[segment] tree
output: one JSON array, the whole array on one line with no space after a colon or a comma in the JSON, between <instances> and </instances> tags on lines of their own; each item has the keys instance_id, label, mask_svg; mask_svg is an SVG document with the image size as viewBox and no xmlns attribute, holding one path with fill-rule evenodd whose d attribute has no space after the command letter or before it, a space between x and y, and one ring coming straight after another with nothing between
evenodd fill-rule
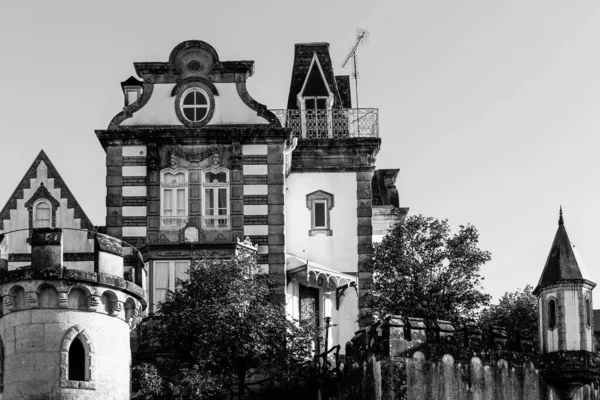
<instances>
[{"instance_id":1,"label":"tree","mask_svg":"<svg viewBox=\"0 0 600 400\"><path fill-rule=\"evenodd\" d=\"M383 239L381 243L375 244L372 251L373 281L367 303L375 313L382 317L387 314L397 314L406 317L418 317L428 319L441 319L448 320L455 324L462 324L467 320L475 317L477 309L488 304L490 296L481 291L481 282L480 267L491 259L491 254L478 248L479 233L473 225L460 226L458 232L451 236L448 221L418 215L407 217L399 222Z\"/></svg>"},{"instance_id":2,"label":"tree","mask_svg":"<svg viewBox=\"0 0 600 400\"><path fill-rule=\"evenodd\" d=\"M514 292L510 293L506 292L496 305L491 305L489 308L482 311L479 318L479 322L484 333L488 332L490 326L498 326L506 329L508 335L514 337L518 333L521 337L533 339L534 344L538 342L538 335L537 331L538 319L538 304L536 296L533 293L533 288L530 284L523 289L518 289Z\"/></svg>"},{"instance_id":3,"label":"tree","mask_svg":"<svg viewBox=\"0 0 600 400\"><path fill-rule=\"evenodd\" d=\"M302 327L288 318L282 305L271 303L269 276L259 273L253 257L238 257L230 260L204 258L195 260L190 267L188 280L178 282L178 290L169 293L166 300L160 303L158 320L151 332L151 340L157 340L167 355L156 363L163 376L170 375L169 384L162 384L163 392L155 398L171 398L204 399L226 390L237 392L239 397L243 396L246 377L251 370L269 377L279 386L292 385L303 376L299 373L306 361L311 359L311 345L315 332L309 327ZM147 383L136 394L143 398L144 393L155 393L156 387L162 385L150 367L140 367L137 372L143 379L137 383Z\"/></svg>"}]
</instances>

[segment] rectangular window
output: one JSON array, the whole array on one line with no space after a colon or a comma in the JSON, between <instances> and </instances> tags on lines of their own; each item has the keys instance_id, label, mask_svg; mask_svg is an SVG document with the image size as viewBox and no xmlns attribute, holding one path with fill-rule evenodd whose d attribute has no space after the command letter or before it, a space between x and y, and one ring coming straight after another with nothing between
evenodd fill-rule
<instances>
[{"instance_id":1,"label":"rectangular window","mask_svg":"<svg viewBox=\"0 0 600 400\"><path fill-rule=\"evenodd\" d=\"M188 209L188 195L187 172L182 171L178 172L163 172L161 176L161 229L166 230L179 230L187 223Z\"/></svg>"},{"instance_id":2,"label":"rectangular window","mask_svg":"<svg viewBox=\"0 0 600 400\"><path fill-rule=\"evenodd\" d=\"M307 207L310 211L311 219L311 229L309 232L309 236L313 236L320 234L328 236L332 236L332 230L331 226L330 213L334 206L334 198L333 194L320 190L311 193L306 196L306 203Z\"/></svg>"},{"instance_id":3,"label":"rectangular window","mask_svg":"<svg viewBox=\"0 0 600 400\"><path fill-rule=\"evenodd\" d=\"M315 201L314 205L315 209L314 211L315 215L315 228L325 228L327 227L326 218L326 202L324 201Z\"/></svg>"},{"instance_id":4,"label":"rectangular window","mask_svg":"<svg viewBox=\"0 0 600 400\"><path fill-rule=\"evenodd\" d=\"M203 229L230 229L229 206L229 190L228 171L219 171L215 172L211 171L205 173L203 182L204 190L204 196L203 200L204 204Z\"/></svg>"},{"instance_id":5,"label":"rectangular window","mask_svg":"<svg viewBox=\"0 0 600 400\"><path fill-rule=\"evenodd\" d=\"M151 312L153 313L157 311L158 302L165 301L168 291L175 291L177 287L177 279L184 280L188 279L188 270L191 262L187 260L178 260L176 261L153 261L151 300L152 306Z\"/></svg>"}]
</instances>

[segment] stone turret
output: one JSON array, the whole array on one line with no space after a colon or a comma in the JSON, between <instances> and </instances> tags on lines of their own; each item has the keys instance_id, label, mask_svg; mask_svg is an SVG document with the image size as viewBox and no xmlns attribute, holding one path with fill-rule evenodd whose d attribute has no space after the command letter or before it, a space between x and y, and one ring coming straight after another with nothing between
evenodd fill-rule
<instances>
[{"instance_id":1,"label":"stone turret","mask_svg":"<svg viewBox=\"0 0 600 400\"><path fill-rule=\"evenodd\" d=\"M106 235L78 230L81 240L93 242L93 253L80 254L80 258L93 260L93 263L69 264L63 251L64 230L55 228L33 229L28 241L31 246L31 265L15 269L0 269L0 289L3 300L2 314L0 318L1 366L2 400L39 398L74 399L129 399L131 356L129 340L130 330L146 305L144 290L141 286L146 277L141 261L129 274L132 281L125 279L124 257L135 256L136 251L126 246L123 242ZM11 232L1 236L1 241L10 240Z\"/></svg>"},{"instance_id":2,"label":"stone turret","mask_svg":"<svg viewBox=\"0 0 600 400\"><path fill-rule=\"evenodd\" d=\"M561 208L557 231L541 277L534 293L538 298L539 321L540 363L543 377L563 399L570 399L580 387L593 381L597 375L598 369L593 362L594 342L593 303L592 290L597 285L585 277L582 263L575 248L571 243L566 231Z\"/></svg>"}]
</instances>

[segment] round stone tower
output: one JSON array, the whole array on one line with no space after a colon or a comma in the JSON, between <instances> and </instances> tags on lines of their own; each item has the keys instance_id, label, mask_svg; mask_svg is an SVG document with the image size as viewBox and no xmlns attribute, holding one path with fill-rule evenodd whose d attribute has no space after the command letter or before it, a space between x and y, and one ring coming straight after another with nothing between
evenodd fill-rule
<instances>
[{"instance_id":1,"label":"round stone tower","mask_svg":"<svg viewBox=\"0 0 600 400\"><path fill-rule=\"evenodd\" d=\"M11 233L0 235L0 287L3 303L0 321L0 380L3 400L18 399L130 399L130 369L131 365L130 330L146 305L142 283L146 279L143 265L137 258L137 252L117 239L95 232L41 228L30 230L31 266L9 271L8 261L27 257L2 253L11 239ZM63 254L63 234L69 241L79 240L88 252ZM126 270L124 259L133 260L134 268Z\"/></svg>"}]
</instances>

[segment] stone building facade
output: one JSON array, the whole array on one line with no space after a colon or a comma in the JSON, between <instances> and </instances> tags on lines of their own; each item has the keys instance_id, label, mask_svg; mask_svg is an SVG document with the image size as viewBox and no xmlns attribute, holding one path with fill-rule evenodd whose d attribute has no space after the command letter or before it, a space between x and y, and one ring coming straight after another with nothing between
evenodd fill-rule
<instances>
[{"instance_id":1,"label":"stone building facade","mask_svg":"<svg viewBox=\"0 0 600 400\"><path fill-rule=\"evenodd\" d=\"M136 246L143 255L149 274L148 288L149 312L153 313L169 289L173 291L176 278L183 278L192 257L207 251L233 256L247 239L256 248L259 265L281 284L276 294L292 316L302 321L315 320L324 326L323 318L330 317L335 325L330 333L330 344L345 343L357 328L360 296L371 275L365 266L373 239L373 219L380 227L378 234L407 212L399 207L395 180L398 170L375 171L375 158L381 143L378 132L378 114L376 109L352 109L348 76L335 76L327 43L296 44L287 108L270 110L252 98L245 85L255 72L253 61L222 61L214 48L203 41L186 41L174 47L166 62L135 62L134 67L140 81L133 77L122 83L126 105L105 130L95 131L106 153L107 177L107 204L106 233ZM373 214L373 187L377 188L377 206L380 212Z\"/></svg>"},{"instance_id":2,"label":"stone building facade","mask_svg":"<svg viewBox=\"0 0 600 400\"><path fill-rule=\"evenodd\" d=\"M313 320L323 326L325 317L331 318L330 345L347 342L355 334L364 288L372 277L366 263L376 224L378 236L408 211L400 207L395 182L398 170L375 171L375 158L380 146L377 109L352 109L349 76L335 76L327 43L296 44L287 109L269 110L250 96L245 83L254 73L253 61L222 61L215 49L205 42L193 40L176 45L165 62L134 62L136 76L123 81L124 108L96 135L106 154L106 226L93 225L44 151L38 155L0 213L0 292L3 302L0 324L0 398L128 399L131 358L129 333L142 316L154 314L169 290L175 290L176 278L184 278L192 258L201 255L230 257L250 250L256 253L260 267L280 282L274 297L285 304L288 312L302 323Z\"/></svg>"},{"instance_id":3,"label":"stone building facade","mask_svg":"<svg viewBox=\"0 0 600 400\"><path fill-rule=\"evenodd\" d=\"M129 399L131 355L128 334L146 308L145 289L146 276L140 254L128 245L95 229L43 150L34 161L0 214L0 294L2 298L0 321L0 399ZM125 268L126 259L139 260L127 263L132 267Z\"/></svg>"}]
</instances>

